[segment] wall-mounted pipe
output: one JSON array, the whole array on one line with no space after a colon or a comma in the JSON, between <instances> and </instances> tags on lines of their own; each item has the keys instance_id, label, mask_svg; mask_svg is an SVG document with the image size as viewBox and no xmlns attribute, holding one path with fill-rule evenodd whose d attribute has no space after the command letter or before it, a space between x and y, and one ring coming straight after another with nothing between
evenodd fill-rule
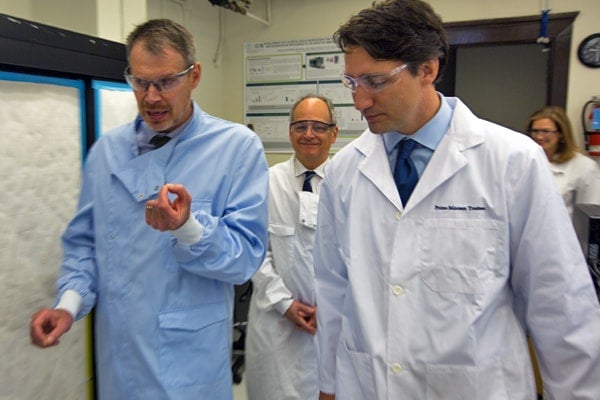
<instances>
[{"instance_id":1,"label":"wall-mounted pipe","mask_svg":"<svg viewBox=\"0 0 600 400\"><path fill-rule=\"evenodd\" d=\"M267 2L267 18L266 20L255 15L251 13L247 12L245 15L257 21L262 23L267 26L271 26L271 0L266 0Z\"/></svg>"}]
</instances>

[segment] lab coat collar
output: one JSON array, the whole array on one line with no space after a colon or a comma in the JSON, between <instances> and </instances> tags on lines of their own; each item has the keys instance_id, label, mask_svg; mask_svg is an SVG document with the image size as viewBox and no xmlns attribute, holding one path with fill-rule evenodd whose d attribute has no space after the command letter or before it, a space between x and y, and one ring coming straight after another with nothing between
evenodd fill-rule
<instances>
[{"instance_id":1,"label":"lab coat collar","mask_svg":"<svg viewBox=\"0 0 600 400\"><path fill-rule=\"evenodd\" d=\"M446 98L453 111L452 119L448 130L442 139L419 180L406 206L402 206L399 195L395 186L382 136L377 134L373 134L368 130L353 142L354 148L364 156L363 160L359 164L359 169L363 175L373 183L394 206L406 213L420 203L425 197L467 165L467 158L461 153L467 149L478 145L484 142L484 127L481 121L458 98Z\"/></svg>"},{"instance_id":2,"label":"lab coat collar","mask_svg":"<svg viewBox=\"0 0 600 400\"><path fill-rule=\"evenodd\" d=\"M352 143L355 148L363 157L358 166L359 171L379 189L386 198L391 202L400 210L402 210L402 204L396 187L394 182L385 147L383 137L379 134L374 134L367 130Z\"/></svg>"},{"instance_id":3,"label":"lab coat collar","mask_svg":"<svg viewBox=\"0 0 600 400\"><path fill-rule=\"evenodd\" d=\"M549 162L550 166L551 169L554 175L562 175L566 174L567 167L568 163L563 163Z\"/></svg>"},{"instance_id":4,"label":"lab coat collar","mask_svg":"<svg viewBox=\"0 0 600 400\"><path fill-rule=\"evenodd\" d=\"M167 181L165 177L167 166L172 156L175 147L179 141L199 130L198 125L202 111L197 104L193 103L194 111L191 119L185 125L181 133L176 135L173 139L160 148L138 156L129 153L126 156L123 152L124 146L115 143L111 150L116 156L121 155L122 161L113 164L112 174L118 178L127 189L135 200L139 202L146 201L156 195ZM126 140L130 141L131 137L135 137L135 132L128 131ZM135 124L131 124L133 129ZM128 149L132 148L128 145Z\"/></svg>"}]
</instances>

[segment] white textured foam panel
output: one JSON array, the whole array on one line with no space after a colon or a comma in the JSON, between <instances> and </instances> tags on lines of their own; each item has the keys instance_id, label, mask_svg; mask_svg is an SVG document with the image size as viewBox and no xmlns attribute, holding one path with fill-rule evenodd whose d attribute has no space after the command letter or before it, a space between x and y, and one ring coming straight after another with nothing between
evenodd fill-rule
<instances>
[{"instance_id":1,"label":"white textured foam panel","mask_svg":"<svg viewBox=\"0 0 600 400\"><path fill-rule=\"evenodd\" d=\"M82 146L79 88L27 82L0 81L0 180L2 186L0 196L0 399L20 400L39 399L87 399L85 358L84 322L77 322L56 347L42 350L31 345L29 337L29 322L32 315L39 307L54 305L55 284L61 259L60 236L75 210L80 183Z\"/></svg>"},{"instance_id":2,"label":"white textured foam panel","mask_svg":"<svg viewBox=\"0 0 600 400\"><path fill-rule=\"evenodd\" d=\"M107 88L99 88L100 100L100 131L105 132L110 129L115 127L132 121L136 116L138 112L137 105L134 94L131 90L118 90Z\"/></svg>"}]
</instances>

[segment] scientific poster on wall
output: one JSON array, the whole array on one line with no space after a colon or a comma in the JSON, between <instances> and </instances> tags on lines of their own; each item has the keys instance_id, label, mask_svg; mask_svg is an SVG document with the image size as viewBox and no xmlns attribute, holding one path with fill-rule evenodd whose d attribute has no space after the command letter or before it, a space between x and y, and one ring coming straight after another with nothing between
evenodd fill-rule
<instances>
[{"instance_id":1,"label":"scientific poster on wall","mask_svg":"<svg viewBox=\"0 0 600 400\"><path fill-rule=\"evenodd\" d=\"M339 149L366 130L367 125L360 114L354 107L350 91L342 85L340 78L344 69L344 61L343 54L330 38L319 38L302 40L245 43L244 49L245 71L245 118L247 124L252 124L257 134L261 137L266 151L293 152L288 138L289 112L291 107L296 100L307 93L315 93L329 97L335 105L339 129L338 139L334 145L334 149Z\"/></svg>"}]
</instances>

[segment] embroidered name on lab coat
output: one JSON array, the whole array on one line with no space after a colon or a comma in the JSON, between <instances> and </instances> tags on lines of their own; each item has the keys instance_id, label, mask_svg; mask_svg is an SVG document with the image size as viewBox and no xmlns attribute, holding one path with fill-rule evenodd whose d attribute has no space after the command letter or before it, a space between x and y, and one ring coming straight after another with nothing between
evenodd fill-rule
<instances>
[{"instance_id":1,"label":"embroidered name on lab coat","mask_svg":"<svg viewBox=\"0 0 600 400\"><path fill-rule=\"evenodd\" d=\"M448 211L485 211L487 207L481 206L473 206L469 205L465 206L456 206L450 205L446 206L436 205L434 207L437 212L437 210Z\"/></svg>"}]
</instances>

